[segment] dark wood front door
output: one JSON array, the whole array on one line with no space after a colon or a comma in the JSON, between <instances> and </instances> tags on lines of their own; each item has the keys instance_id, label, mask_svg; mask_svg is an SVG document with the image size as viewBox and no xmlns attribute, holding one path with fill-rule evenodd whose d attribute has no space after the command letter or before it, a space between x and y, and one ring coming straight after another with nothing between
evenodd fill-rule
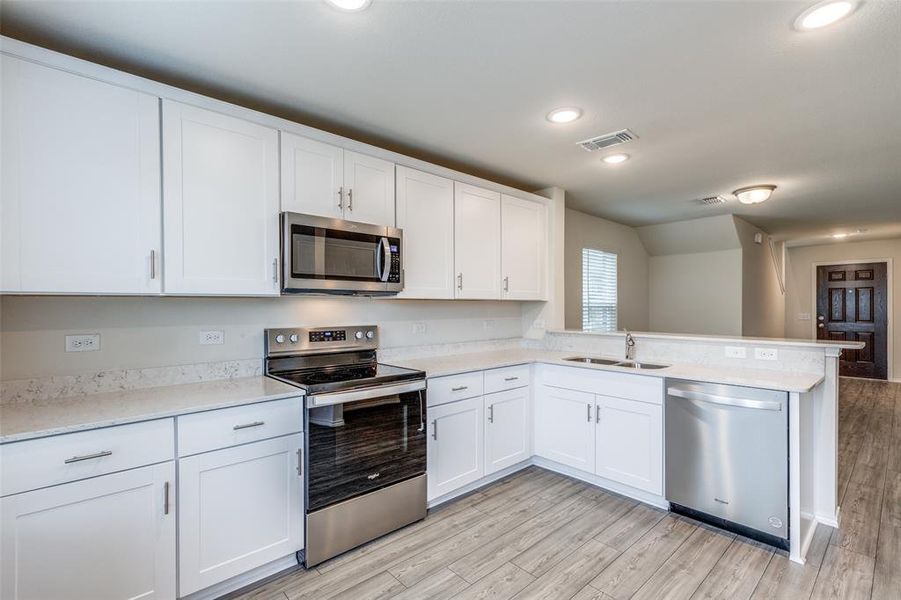
<instances>
[{"instance_id":1,"label":"dark wood front door","mask_svg":"<svg viewBox=\"0 0 901 600\"><path fill-rule=\"evenodd\" d=\"M869 263L865 264L817 266L817 339L859 341L866 343L865 348L858 350L843 350L840 362L840 375L881 379L887 379L887 263Z\"/></svg>"}]
</instances>

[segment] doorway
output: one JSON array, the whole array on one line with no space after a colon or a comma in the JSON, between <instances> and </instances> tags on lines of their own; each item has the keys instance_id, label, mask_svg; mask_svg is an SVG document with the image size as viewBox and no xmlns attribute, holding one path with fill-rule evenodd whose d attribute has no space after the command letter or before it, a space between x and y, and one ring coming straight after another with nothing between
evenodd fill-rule
<instances>
[{"instance_id":1,"label":"doorway","mask_svg":"<svg viewBox=\"0 0 901 600\"><path fill-rule=\"evenodd\" d=\"M839 375L877 379L887 379L888 355L887 347L888 325L887 266L885 262L851 264L817 265L817 338L824 340L859 341L865 343L865 347L859 350L843 350L840 358Z\"/></svg>"}]
</instances>

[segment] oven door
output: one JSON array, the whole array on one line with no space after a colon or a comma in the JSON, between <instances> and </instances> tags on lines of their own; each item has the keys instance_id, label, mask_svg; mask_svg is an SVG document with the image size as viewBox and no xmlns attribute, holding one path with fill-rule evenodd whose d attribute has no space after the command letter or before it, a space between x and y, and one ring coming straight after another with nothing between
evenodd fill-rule
<instances>
[{"instance_id":1,"label":"oven door","mask_svg":"<svg viewBox=\"0 0 901 600\"><path fill-rule=\"evenodd\" d=\"M426 398L425 381L418 380L385 387L384 391L371 390L308 397L307 403L308 450L307 455L307 512L313 512L337 503L369 493L426 473L426 439L425 422ZM342 403L341 396L351 399Z\"/></svg>"},{"instance_id":2,"label":"oven door","mask_svg":"<svg viewBox=\"0 0 901 600\"><path fill-rule=\"evenodd\" d=\"M400 278L400 252L402 237L400 230L387 227L292 213L282 213L283 292L316 292L377 295L396 293L402 289Z\"/></svg>"}]
</instances>

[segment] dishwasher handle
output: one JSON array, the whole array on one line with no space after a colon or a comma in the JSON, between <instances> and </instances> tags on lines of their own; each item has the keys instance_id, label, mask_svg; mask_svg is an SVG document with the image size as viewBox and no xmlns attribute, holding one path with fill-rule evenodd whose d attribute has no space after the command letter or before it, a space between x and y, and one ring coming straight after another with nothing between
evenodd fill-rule
<instances>
[{"instance_id":1,"label":"dishwasher handle","mask_svg":"<svg viewBox=\"0 0 901 600\"><path fill-rule=\"evenodd\" d=\"M777 401L770 401L754 400L746 398L724 396L702 392L686 390L678 388L671 387L667 389L667 395L670 396L695 401L705 402L728 406L758 410L777 411L782 411L782 403Z\"/></svg>"}]
</instances>

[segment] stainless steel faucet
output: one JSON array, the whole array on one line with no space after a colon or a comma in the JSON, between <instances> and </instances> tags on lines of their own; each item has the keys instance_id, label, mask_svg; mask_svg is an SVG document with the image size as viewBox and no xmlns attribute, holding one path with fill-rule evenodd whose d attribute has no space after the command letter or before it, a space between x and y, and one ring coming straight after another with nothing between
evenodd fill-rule
<instances>
[{"instance_id":1,"label":"stainless steel faucet","mask_svg":"<svg viewBox=\"0 0 901 600\"><path fill-rule=\"evenodd\" d=\"M634 360L634 352L636 343L634 338L629 330L625 329L625 360Z\"/></svg>"}]
</instances>

